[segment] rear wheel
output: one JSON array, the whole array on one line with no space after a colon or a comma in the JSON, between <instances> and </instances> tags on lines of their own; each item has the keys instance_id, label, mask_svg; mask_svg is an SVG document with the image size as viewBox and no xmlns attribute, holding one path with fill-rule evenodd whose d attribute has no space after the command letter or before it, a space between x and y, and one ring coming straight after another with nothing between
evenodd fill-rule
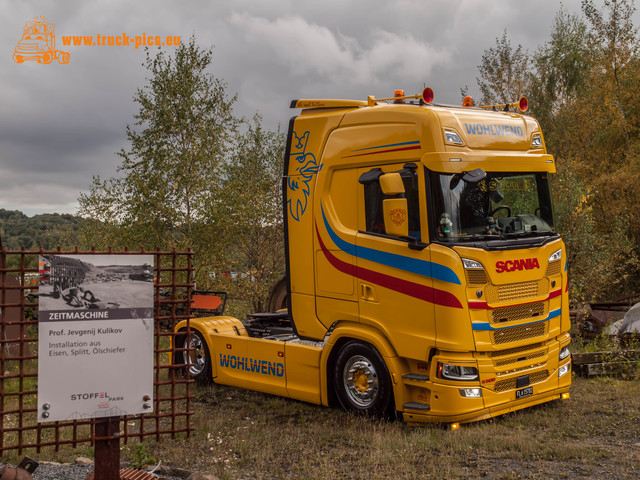
<instances>
[{"instance_id":1,"label":"rear wheel","mask_svg":"<svg viewBox=\"0 0 640 480\"><path fill-rule=\"evenodd\" d=\"M336 359L336 367L333 373L333 383L339 402L345 410L377 417L386 417L390 412L393 398L389 374L383 359L374 347L364 342L354 341L343 346L340 350Z\"/></svg>"},{"instance_id":2,"label":"rear wheel","mask_svg":"<svg viewBox=\"0 0 640 480\"><path fill-rule=\"evenodd\" d=\"M193 350L186 350L182 352L182 363L186 364L185 369L189 370L190 377L200 384L205 385L211 383L212 379L211 356L205 340L200 332L192 330L190 335L186 336L183 346Z\"/></svg>"}]
</instances>

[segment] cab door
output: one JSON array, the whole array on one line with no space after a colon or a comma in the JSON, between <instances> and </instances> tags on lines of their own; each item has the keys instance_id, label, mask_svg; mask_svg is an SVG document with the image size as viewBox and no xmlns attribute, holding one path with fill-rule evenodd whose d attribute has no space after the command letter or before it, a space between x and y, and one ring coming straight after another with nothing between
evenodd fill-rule
<instances>
[{"instance_id":1,"label":"cab door","mask_svg":"<svg viewBox=\"0 0 640 480\"><path fill-rule=\"evenodd\" d=\"M358 202L358 216L359 230L356 236L357 278L357 291L359 306L360 322L374 326L385 333L400 356L426 360L430 346L435 344L433 271L430 245L421 241L428 238L424 174L415 164L392 164L379 167L359 169ZM394 191L394 197L406 198L406 212L400 208L385 219L383 212L383 202L391 195L384 195L379 177L392 172L399 172L405 191L399 194ZM404 214L408 218L408 236L403 238L387 233L394 230L389 223L401 219Z\"/></svg>"}]
</instances>

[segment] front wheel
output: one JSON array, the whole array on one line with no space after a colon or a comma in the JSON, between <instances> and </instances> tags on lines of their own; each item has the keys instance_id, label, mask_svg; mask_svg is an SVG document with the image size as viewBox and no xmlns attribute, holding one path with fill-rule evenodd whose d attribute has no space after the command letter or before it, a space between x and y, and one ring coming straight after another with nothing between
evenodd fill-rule
<instances>
[{"instance_id":1,"label":"front wheel","mask_svg":"<svg viewBox=\"0 0 640 480\"><path fill-rule=\"evenodd\" d=\"M340 350L336 359L336 367L333 373L333 384L339 401L343 408L349 411L360 413L376 417L386 417L390 412L393 398L389 374L383 359L374 347L364 342L354 341L343 346Z\"/></svg>"},{"instance_id":2,"label":"front wheel","mask_svg":"<svg viewBox=\"0 0 640 480\"><path fill-rule=\"evenodd\" d=\"M189 372L191 378L195 380L198 384L205 385L211 383L212 379L211 358L209 350L205 340L200 332L192 330L190 335L185 338L183 345L184 348L191 349L182 351L182 363L186 364L186 368Z\"/></svg>"},{"instance_id":3,"label":"front wheel","mask_svg":"<svg viewBox=\"0 0 640 480\"><path fill-rule=\"evenodd\" d=\"M38 60L38 63L50 64L51 63L53 59L53 55L49 52L45 52Z\"/></svg>"}]
</instances>

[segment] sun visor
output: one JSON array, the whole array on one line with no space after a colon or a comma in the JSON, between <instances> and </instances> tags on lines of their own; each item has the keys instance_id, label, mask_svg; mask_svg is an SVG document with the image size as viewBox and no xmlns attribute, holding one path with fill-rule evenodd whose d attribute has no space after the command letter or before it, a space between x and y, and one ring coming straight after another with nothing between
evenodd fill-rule
<instances>
[{"instance_id":1,"label":"sun visor","mask_svg":"<svg viewBox=\"0 0 640 480\"><path fill-rule=\"evenodd\" d=\"M468 147L475 149L500 150L529 150L531 146L531 134L533 130L538 130L535 120L521 115L499 112L485 112L477 110L467 111L453 111L441 118L443 128L449 130L454 129L462 139L463 143Z\"/></svg>"}]
</instances>

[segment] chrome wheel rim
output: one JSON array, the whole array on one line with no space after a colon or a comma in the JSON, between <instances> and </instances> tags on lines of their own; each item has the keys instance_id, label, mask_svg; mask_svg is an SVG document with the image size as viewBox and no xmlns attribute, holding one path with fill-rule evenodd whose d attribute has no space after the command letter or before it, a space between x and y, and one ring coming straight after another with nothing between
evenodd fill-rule
<instances>
[{"instance_id":1,"label":"chrome wheel rim","mask_svg":"<svg viewBox=\"0 0 640 480\"><path fill-rule=\"evenodd\" d=\"M206 360L203 341L198 335L191 334L188 338L187 344L188 348L194 350L188 350L183 352L184 362L187 366L191 375L196 376L202 373L205 368Z\"/></svg>"},{"instance_id":2,"label":"chrome wheel rim","mask_svg":"<svg viewBox=\"0 0 640 480\"><path fill-rule=\"evenodd\" d=\"M378 375L374 366L369 359L360 355L355 355L346 362L343 372L343 380L346 393L353 404L360 408L367 408L374 404L378 394L379 388Z\"/></svg>"}]
</instances>

